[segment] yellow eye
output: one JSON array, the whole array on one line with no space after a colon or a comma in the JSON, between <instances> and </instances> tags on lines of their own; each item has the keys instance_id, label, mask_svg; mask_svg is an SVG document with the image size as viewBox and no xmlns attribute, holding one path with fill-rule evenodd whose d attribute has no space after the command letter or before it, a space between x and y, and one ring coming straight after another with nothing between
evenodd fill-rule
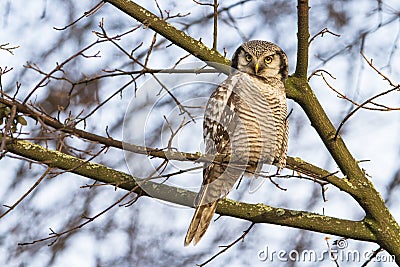
<instances>
[{"instance_id":1,"label":"yellow eye","mask_svg":"<svg viewBox=\"0 0 400 267\"><path fill-rule=\"evenodd\" d=\"M245 57L246 61L249 62L252 60L252 56L250 54L246 54Z\"/></svg>"},{"instance_id":2,"label":"yellow eye","mask_svg":"<svg viewBox=\"0 0 400 267\"><path fill-rule=\"evenodd\" d=\"M267 56L267 58L266 56L264 60L266 64L270 64L272 62L273 58L271 56Z\"/></svg>"}]
</instances>

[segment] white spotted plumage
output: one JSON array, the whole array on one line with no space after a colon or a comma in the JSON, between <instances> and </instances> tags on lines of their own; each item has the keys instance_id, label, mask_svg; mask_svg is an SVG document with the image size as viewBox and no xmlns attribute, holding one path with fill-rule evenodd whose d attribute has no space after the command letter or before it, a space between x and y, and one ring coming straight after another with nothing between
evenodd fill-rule
<instances>
[{"instance_id":1,"label":"white spotted plumage","mask_svg":"<svg viewBox=\"0 0 400 267\"><path fill-rule=\"evenodd\" d=\"M228 78L216 88L210 97L205 110L203 128L206 147L206 154L216 155L221 154L230 156L230 163L221 163L215 162L205 164L203 174L203 183L195 201L196 210L188 230L184 244L188 245L193 239L194 245L201 239L208 227L215 211L219 200L227 195L241 175L258 176L263 163L276 164L279 170L285 166L286 162L288 131L286 96L284 84L288 74L288 64L286 55L279 47L272 43L264 41L254 40L242 44L235 52L231 63L232 71Z\"/></svg>"}]
</instances>

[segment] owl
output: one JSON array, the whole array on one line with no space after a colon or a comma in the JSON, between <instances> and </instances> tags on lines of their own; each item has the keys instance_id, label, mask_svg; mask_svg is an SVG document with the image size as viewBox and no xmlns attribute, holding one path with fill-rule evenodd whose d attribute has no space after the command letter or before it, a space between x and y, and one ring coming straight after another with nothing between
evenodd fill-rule
<instances>
[{"instance_id":1,"label":"owl","mask_svg":"<svg viewBox=\"0 0 400 267\"><path fill-rule=\"evenodd\" d=\"M277 166L279 171L285 166L287 154L288 128L287 107L285 89L285 82L288 76L288 58L281 48L270 42L258 40L253 40L244 43L235 51L231 63L231 72L227 79L218 86L209 99L206 106L203 125L203 132L206 154L229 156L229 162L214 161L205 164L203 171L203 182L200 190L195 200L196 209L184 241L185 247L193 241L195 246L205 233L215 212L218 201L226 196L233 187L237 180L244 176L259 176L263 164L273 164Z\"/></svg>"}]
</instances>

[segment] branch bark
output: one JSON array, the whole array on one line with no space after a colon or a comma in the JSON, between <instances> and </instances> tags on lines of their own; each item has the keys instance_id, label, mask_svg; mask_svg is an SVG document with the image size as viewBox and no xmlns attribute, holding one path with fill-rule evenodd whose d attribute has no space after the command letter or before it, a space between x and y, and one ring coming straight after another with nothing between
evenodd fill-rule
<instances>
[{"instance_id":1,"label":"branch bark","mask_svg":"<svg viewBox=\"0 0 400 267\"><path fill-rule=\"evenodd\" d=\"M183 189L140 179L97 163L90 162L56 151L47 149L39 145L23 140L12 139L7 141L7 150L15 154L33 160L38 161L50 167L64 170L101 182L113 185L129 191L140 185L134 192L143 196L148 196L162 200L186 206L193 207L193 205L196 193ZM275 208L264 204L249 204L228 199L224 199L219 202L217 209L218 214L244 219L256 223L265 223L281 225L361 240L376 242L375 235L363 221L354 221L336 218L309 212L279 208Z\"/></svg>"},{"instance_id":2,"label":"branch bark","mask_svg":"<svg viewBox=\"0 0 400 267\"><path fill-rule=\"evenodd\" d=\"M310 8L308 4L308 0L299 0L297 8L298 8L298 31L297 35L298 39L298 45L297 56L296 69L294 75L296 77L303 78L307 77L308 65L308 61L309 55L308 57L309 38L310 34L309 33L309 10Z\"/></svg>"}]
</instances>

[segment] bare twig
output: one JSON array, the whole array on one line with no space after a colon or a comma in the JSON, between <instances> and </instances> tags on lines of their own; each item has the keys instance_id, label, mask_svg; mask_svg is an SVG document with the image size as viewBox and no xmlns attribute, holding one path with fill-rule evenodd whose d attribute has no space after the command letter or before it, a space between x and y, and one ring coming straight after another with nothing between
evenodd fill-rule
<instances>
[{"instance_id":1,"label":"bare twig","mask_svg":"<svg viewBox=\"0 0 400 267\"><path fill-rule=\"evenodd\" d=\"M56 243L60 237L64 236L64 235L75 231L81 228L90 223L99 217L103 215L116 206L120 203L133 192L137 189L138 185L131 190L125 194L119 199L115 202L99 213L92 217L82 216L83 219L86 219L86 221L72 228L63 231L59 233L58 233L54 231L50 228L50 233L48 237L43 238L35 240L30 242L26 242L18 243L19 246L23 246L30 245L42 242L44 241L53 240L49 245L50 246Z\"/></svg>"},{"instance_id":2,"label":"bare twig","mask_svg":"<svg viewBox=\"0 0 400 267\"><path fill-rule=\"evenodd\" d=\"M375 71L385 80L393 87L397 87L397 89L400 85L393 82L389 78L373 65L373 60L368 60L365 55L361 50L360 52L362 56L371 68Z\"/></svg>"},{"instance_id":3,"label":"bare twig","mask_svg":"<svg viewBox=\"0 0 400 267\"><path fill-rule=\"evenodd\" d=\"M217 257L228 250L230 248L236 244L240 241L242 241L243 242L246 235L248 234L255 224L256 223L251 223L251 225L245 230L241 236L234 241L228 245L224 246L219 246L225 248L223 249L216 254L211 257L211 258L200 264L197 264L197 266L204 266L209 263Z\"/></svg>"},{"instance_id":4,"label":"bare twig","mask_svg":"<svg viewBox=\"0 0 400 267\"><path fill-rule=\"evenodd\" d=\"M157 0L154 0L159 12L161 18L164 19L163 13L159 4Z\"/></svg>"},{"instance_id":5,"label":"bare twig","mask_svg":"<svg viewBox=\"0 0 400 267\"><path fill-rule=\"evenodd\" d=\"M50 79L54 73L61 71L63 71L63 67L69 62L77 57L81 55L83 55L83 53L91 48L96 45L105 41L107 40L98 40L88 45L65 60L60 64L57 63L55 68L46 74L39 82L28 94L23 101L23 103L26 103L29 99L39 88L44 87L49 83ZM27 68L31 67L32 65L28 63Z\"/></svg>"},{"instance_id":6,"label":"bare twig","mask_svg":"<svg viewBox=\"0 0 400 267\"><path fill-rule=\"evenodd\" d=\"M0 215L0 219L2 218L10 212L27 197L36 187L40 184L50 171L51 169L49 166L44 173L43 173L30 189L21 196L13 205L10 206L2 205L8 208L8 210L1 214Z\"/></svg>"},{"instance_id":7,"label":"bare twig","mask_svg":"<svg viewBox=\"0 0 400 267\"><path fill-rule=\"evenodd\" d=\"M72 22L65 26L61 28L53 27L56 31L57 30L61 31L66 29L72 26L78 22L82 19L86 17L88 17L92 15L96 12L103 6L105 2L103 1L101 1L92 8L88 11L84 12L84 14Z\"/></svg>"},{"instance_id":8,"label":"bare twig","mask_svg":"<svg viewBox=\"0 0 400 267\"><path fill-rule=\"evenodd\" d=\"M323 75L318 73L325 73L329 75L332 79L336 79L331 73L325 70L321 69L317 69L311 73L307 79L309 82L310 80L313 76L321 76Z\"/></svg>"},{"instance_id":9,"label":"bare twig","mask_svg":"<svg viewBox=\"0 0 400 267\"><path fill-rule=\"evenodd\" d=\"M372 99L373 100L382 96L390 93L394 91L399 90L399 85L393 88L376 95L368 99L362 103L349 113L347 114L340 124L335 134L334 139L336 140L337 137L341 129L348 119L353 115L360 109L369 103L372 103Z\"/></svg>"},{"instance_id":10,"label":"bare twig","mask_svg":"<svg viewBox=\"0 0 400 267\"><path fill-rule=\"evenodd\" d=\"M173 69L175 69L182 61L192 55L190 53L186 55L178 59L178 60L174 65L172 68Z\"/></svg>"},{"instance_id":11,"label":"bare twig","mask_svg":"<svg viewBox=\"0 0 400 267\"><path fill-rule=\"evenodd\" d=\"M106 0L110 3L120 9L124 12L134 17L148 27L171 41L176 45L182 47L190 53L195 55L201 60L206 61L217 68L222 68L224 72L229 73L229 67L221 65L219 64L229 65L229 61L217 52L210 53L212 49L209 48L199 41L191 37L167 23L157 16L134 2L129 2L129 5L126 5L126 2L121 0ZM166 27L168 27L168 31L164 31Z\"/></svg>"},{"instance_id":12,"label":"bare twig","mask_svg":"<svg viewBox=\"0 0 400 267\"><path fill-rule=\"evenodd\" d=\"M400 110L400 107L389 107L385 105L380 104L372 101L370 101L364 105L360 104L357 102L351 99L342 93L337 89L335 88L330 84L329 83L323 74L320 74L327 86L339 96L337 97L344 99L348 101L354 105L361 108L369 110L378 111L389 111ZM369 104L379 107L378 108L366 106Z\"/></svg>"},{"instance_id":13,"label":"bare twig","mask_svg":"<svg viewBox=\"0 0 400 267\"><path fill-rule=\"evenodd\" d=\"M214 16L213 29L213 48L216 52L217 50L217 41L218 23L218 9L219 3L218 5L218 0L214 0L213 9Z\"/></svg>"},{"instance_id":14,"label":"bare twig","mask_svg":"<svg viewBox=\"0 0 400 267\"><path fill-rule=\"evenodd\" d=\"M107 74L86 78L82 80L75 82L74 84L78 85L79 84L86 84L93 81L98 80L105 78L109 78L121 76L127 76L139 74L151 74L156 73L179 74L185 74L192 73L196 74L205 73L221 73L221 71L211 68L203 69L205 68L197 69L175 69L176 65L172 68L168 69L159 69L143 68L142 70L128 71L118 69L110 70L102 70ZM63 79L61 78L57 78L56 76L56 79ZM187 57L186 55L185 58Z\"/></svg>"},{"instance_id":15,"label":"bare twig","mask_svg":"<svg viewBox=\"0 0 400 267\"><path fill-rule=\"evenodd\" d=\"M20 47L21 46L9 46L9 43L4 43L6 44L0 44L0 50L4 50L8 52L12 55L14 55L14 51L12 50L14 50ZM10 47L7 47L8 46Z\"/></svg>"},{"instance_id":16,"label":"bare twig","mask_svg":"<svg viewBox=\"0 0 400 267\"><path fill-rule=\"evenodd\" d=\"M154 45L157 39L157 33L154 33L152 41L148 50L146 56L144 63L144 67L146 68L148 63L148 61L153 50Z\"/></svg>"},{"instance_id":17,"label":"bare twig","mask_svg":"<svg viewBox=\"0 0 400 267\"><path fill-rule=\"evenodd\" d=\"M163 116L166 122L171 134L169 139L168 141L167 150L173 150L172 143L174 138L178 133L188 122L185 122L185 118L184 116L180 124L176 130L173 129L172 126L165 115Z\"/></svg>"},{"instance_id":18,"label":"bare twig","mask_svg":"<svg viewBox=\"0 0 400 267\"><path fill-rule=\"evenodd\" d=\"M77 124L78 124L83 121L84 121L94 114L94 113L108 102L117 95L134 83L137 78L141 76L142 75L138 75L138 76L133 78L124 85L122 86L116 91L98 105L87 114L83 117L77 120L76 123Z\"/></svg>"},{"instance_id":19,"label":"bare twig","mask_svg":"<svg viewBox=\"0 0 400 267\"><path fill-rule=\"evenodd\" d=\"M195 122L195 118L180 102L171 92L161 81L155 74L152 74L155 79L160 86L168 93L177 105L179 108L182 114L184 113L188 114L188 115L193 122Z\"/></svg>"},{"instance_id":20,"label":"bare twig","mask_svg":"<svg viewBox=\"0 0 400 267\"><path fill-rule=\"evenodd\" d=\"M328 33L334 36L339 37L340 37L340 34L337 34L332 32L327 28L325 28L323 29L312 37L309 41L309 45L310 44L314 41L316 37L320 36L323 37L324 35L324 34Z\"/></svg>"},{"instance_id":21,"label":"bare twig","mask_svg":"<svg viewBox=\"0 0 400 267\"><path fill-rule=\"evenodd\" d=\"M331 238L327 237L325 239L326 244L328 248L328 250L330 254L330 258L334 261L336 266L339 267L338 261L333 252L329 243L329 239Z\"/></svg>"},{"instance_id":22,"label":"bare twig","mask_svg":"<svg viewBox=\"0 0 400 267\"><path fill-rule=\"evenodd\" d=\"M374 250L372 254L370 256L360 267L366 267L373 259L377 257L378 254L382 251L383 251L383 248L381 247L377 248L379 249Z\"/></svg>"}]
</instances>

